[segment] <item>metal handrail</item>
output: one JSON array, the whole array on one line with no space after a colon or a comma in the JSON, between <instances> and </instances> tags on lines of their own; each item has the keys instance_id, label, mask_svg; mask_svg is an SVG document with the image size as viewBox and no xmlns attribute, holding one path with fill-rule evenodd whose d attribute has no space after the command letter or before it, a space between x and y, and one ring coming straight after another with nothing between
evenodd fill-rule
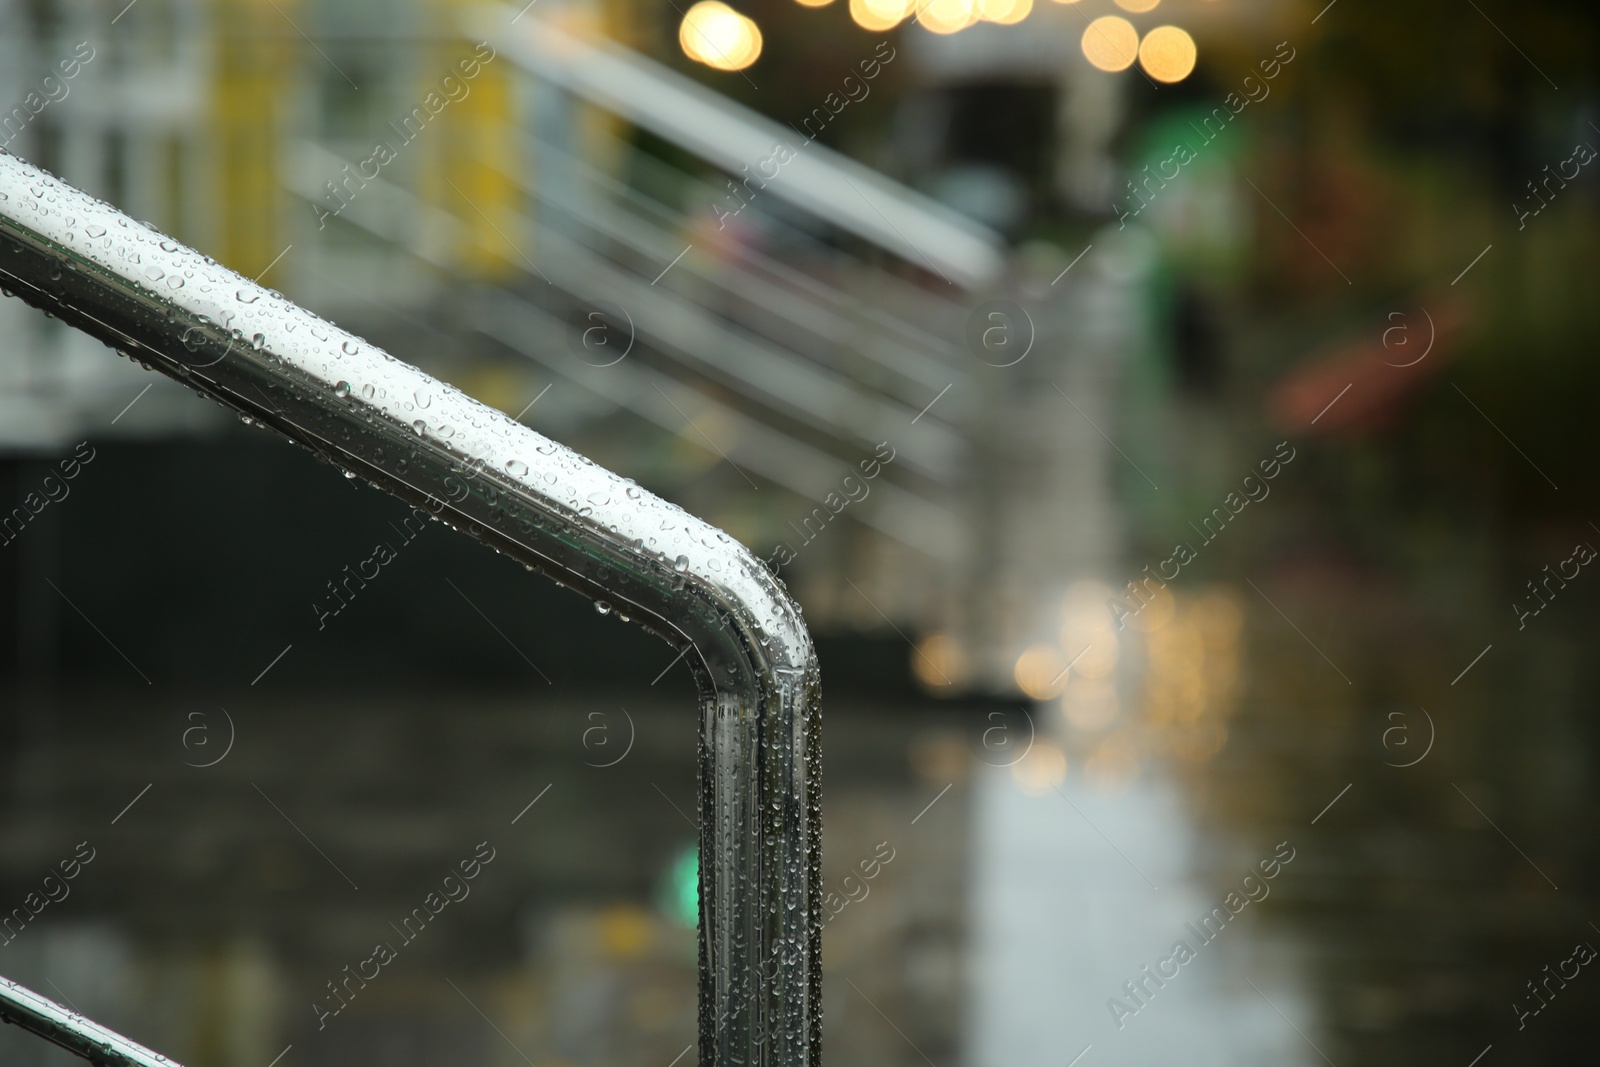
<instances>
[{"instance_id":1,"label":"metal handrail","mask_svg":"<svg viewBox=\"0 0 1600 1067\"><path fill-rule=\"evenodd\" d=\"M180 1067L173 1061L50 1000L16 983L0 977L0 1019L33 1033L101 1067Z\"/></svg>"},{"instance_id":2,"label":"metal handrail","mask_svg":"<svg viewBox=\"0 0 1600 1067\"><path fill-rule=\"evenodd\" d=\"M820 752L817 660L798 607L767 568L728 535L583 457L10 154L0 153L0 286L133 358L304 446L353 477L359 477L594 600L598 608L638 622L685 652L700 694L700 1064L704 1067L814 1067L820 1060ZM138 1045L95 1053L110 1034L73 1013L39 1012L39 996L0 984L0 1015L99 1063L152 1064Z\"/></svg>"}]
</instances>

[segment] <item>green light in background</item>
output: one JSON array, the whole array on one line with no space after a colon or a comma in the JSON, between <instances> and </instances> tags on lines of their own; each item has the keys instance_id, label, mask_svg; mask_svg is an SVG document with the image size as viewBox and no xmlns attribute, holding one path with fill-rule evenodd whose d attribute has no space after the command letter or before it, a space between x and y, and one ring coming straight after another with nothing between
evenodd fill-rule
<instances>
[{"instance_id":1,"label":"green light in background","mask_svg":"<svg viewBox=\"0 0 1600 1067\"><path fill-rule=\"evenodd\" d=\"M671 919L683 926L696 927L699 915L699 884L698 851L696 846L691 845L678 854L669 867L662 886L661 901L663 909Z\"/></svg>"}]
</instances>

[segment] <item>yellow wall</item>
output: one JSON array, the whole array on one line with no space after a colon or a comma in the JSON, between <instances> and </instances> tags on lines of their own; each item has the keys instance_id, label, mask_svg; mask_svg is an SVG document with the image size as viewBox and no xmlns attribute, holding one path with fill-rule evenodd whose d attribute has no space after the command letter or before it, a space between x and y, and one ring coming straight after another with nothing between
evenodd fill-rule
<instances>
[{"instance_id":1,"label":"yellow wall","mask_svg":"<svg viewBox=\"0 0 1600 1067\"><path fill-rule=\"evenodd\" d=\"M464 82L469 90L464 98L449 102L428 132L428 163L423 172L421 192L429 201L448 210L463 224L465 237L456 250L461 268L479 277L500 278L528 271L536 250L516 220L524 204L515 179L521 165L522 135L516 122L515 77L505 57L495 56ZM455 36L462 16L477 0L429 0L440 41L424 64L418 91L420 101L430 92L441 92L440 81L449 73L460 77L458 62L476 54L478 45Z\"/></svg>"},{"instance_id":2,"label":"yellow wall","mask_svg":"<svg viewBox=\"0 0 1600 1067\"><path fill-rule=\"evenodd\" d=\"M212 244L216 258L250 277L265 269L285 247L283 210L284 196L279 187L279 169L283 145L283 112L301 43L269 0L212 0L214 56L210 114L214 160L215 227ZM275 0L293 18L299 5L293 0Z\"/></svg>"},{"instance_id":3,"label":"yellow wall","mask_svg":"<svg viewBox=\"0 0 1600 1067\"><path fill-rule=\"evenodd\" d=\"M493 58L467 79L457 64L475 55L477 44L459 37L457 26L473 0L424 0L423 16L437 42L423 48L416 81L406 99L390 107L398 120L408 107L446 100L408 151L420 152L416 193L428 204L444 209L461 221L464 235L455 249L460 267L477 277L499 278L528 270L533 245L516 221L523 204L514 177L522 164L513 72L503 57ZM250 276L262 270L278 256L289 239L284 210L292 204L279 182L294 84L309 50L287 19L308 30L314 15L303 0L232 0L211 0L214 40L210 117L216 211L211 249L219 260ZM464 97L449 100L442 81L452 74L468 89Z\"/></svg>"}]
</instances>

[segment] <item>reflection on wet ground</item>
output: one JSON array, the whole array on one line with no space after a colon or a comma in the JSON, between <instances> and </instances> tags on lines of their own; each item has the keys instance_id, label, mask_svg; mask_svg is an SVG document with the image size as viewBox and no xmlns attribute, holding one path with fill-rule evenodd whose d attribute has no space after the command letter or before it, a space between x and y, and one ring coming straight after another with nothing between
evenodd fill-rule
<instances>
[{"instance_id":1,"label":"reflection on wet ground","mask_svg":"<svg viewBox=\"0 0 1600 1067\"><path fill-rule=\"evenodd\" d=\"M1073 621L1063 641L1116 641L1066 666L1040 652L1018 670L1037 702L977 707L836 699L826 709L826 1049L830 1061L947 1065L1394 1063L1563 1062L1582 1044L1600 989L1587 963L1600 937L1584 897L1588 862L1584 645L1556 624L1529 635L1455 624L1373 584L1303 569L1161 595L1124 631ZM54 727L15 753L54 784L12 802L1 888L18 908L86 841L66 893L6 928L6 972L188 1062L263 1066L292 1044L295 1063L671 1064L693 1042L695 947L677 877L694 842L692 713L663 698L558 702L531 716L515 698L463 694L232 704L229 724L252 738L209 768L184 743L187 704L108 702L86 692L61 698ZM418 934L407 919L481 841L497 857ZM5 1063L68 1063L23 1035L2 1033ZM377 942L402 946L377 977L353 978Z\"/></svg>"},{"instance_id":2,"label":"reflection on wet ground","mask_svg":"<svg viewBox=\"0 0 1600 1067\"><path fill-rule=\"evenodd\" d=\"M1199 839L1179 790L1165 782L1136 782L1112 796L1079 780L1042 790L1028 788L991 769L974 781L974 889L968 906L972 929L966 1062L982 1065L1091 1057L1100 1064L1139 1064L1177 1060L1199 1064L1296 1062L1298 1040L1275 1010L1305 1027L1314 1011L1305 994L1292 942L1263 930L1256 915L1273 885L1235 845L1249 887L1215 891L1202 874L1217 855ZM1266 855L1280 878L1293 869ZM1273 1001L1244 980L1252 976Z\"/></svg>"}]
</instances>

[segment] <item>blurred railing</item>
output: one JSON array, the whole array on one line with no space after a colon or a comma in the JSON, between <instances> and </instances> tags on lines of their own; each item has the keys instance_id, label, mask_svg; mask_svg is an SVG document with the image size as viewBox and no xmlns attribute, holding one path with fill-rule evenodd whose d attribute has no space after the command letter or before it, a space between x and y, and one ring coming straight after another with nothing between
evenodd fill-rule
<instances>
[{"instance_id":1,"label":"blurred railing","mask_svg":"<svg viewBox=\"0 0 1600 1067\"><path fill-rule=\"evenodd\" d=\"M804 147L804 174L786 175L740 209L735 228L721 229L709 207L731 195L699 175L679 169L604 128L586 128L581 139L565 135L578 121L525 121L493 134L523 143L519 166L470 159L514 186L521 210L495 210L494 231L506 240L505 273L451 297L482 333L653 424L678 432L703 413L737 429L724 448L730 461L813 500L836 490L840 468L890 440L896 468L860 521L939 560L958 556L962 535L947 496L966 469L965 417L969 358L955 346L968 312L950 275L978 285L1002 265L998 238L874 172L814 144ZM599 108L649 127L710 167L728 166L739 145L770 145L784 128L616 45L585 45L530 18L492 37L525 83L516 94L557 93L557 111ZM380 175L363 181L337 218L378 241L390 272L395 251L437 268L448 267L489 214L462 194L449 210ZM323 144L302 140L286 155L285 186L309 205L327 205L326 176L349 172L350 161ZM815 184L859 194L862 210L840 213L816 194ZM660 100L677 100L697 121L669 117ZM955 395L937 410L922 411L947 388ZM840 235L868 249L847 252Z\"/></svg>"}]
</instances>

